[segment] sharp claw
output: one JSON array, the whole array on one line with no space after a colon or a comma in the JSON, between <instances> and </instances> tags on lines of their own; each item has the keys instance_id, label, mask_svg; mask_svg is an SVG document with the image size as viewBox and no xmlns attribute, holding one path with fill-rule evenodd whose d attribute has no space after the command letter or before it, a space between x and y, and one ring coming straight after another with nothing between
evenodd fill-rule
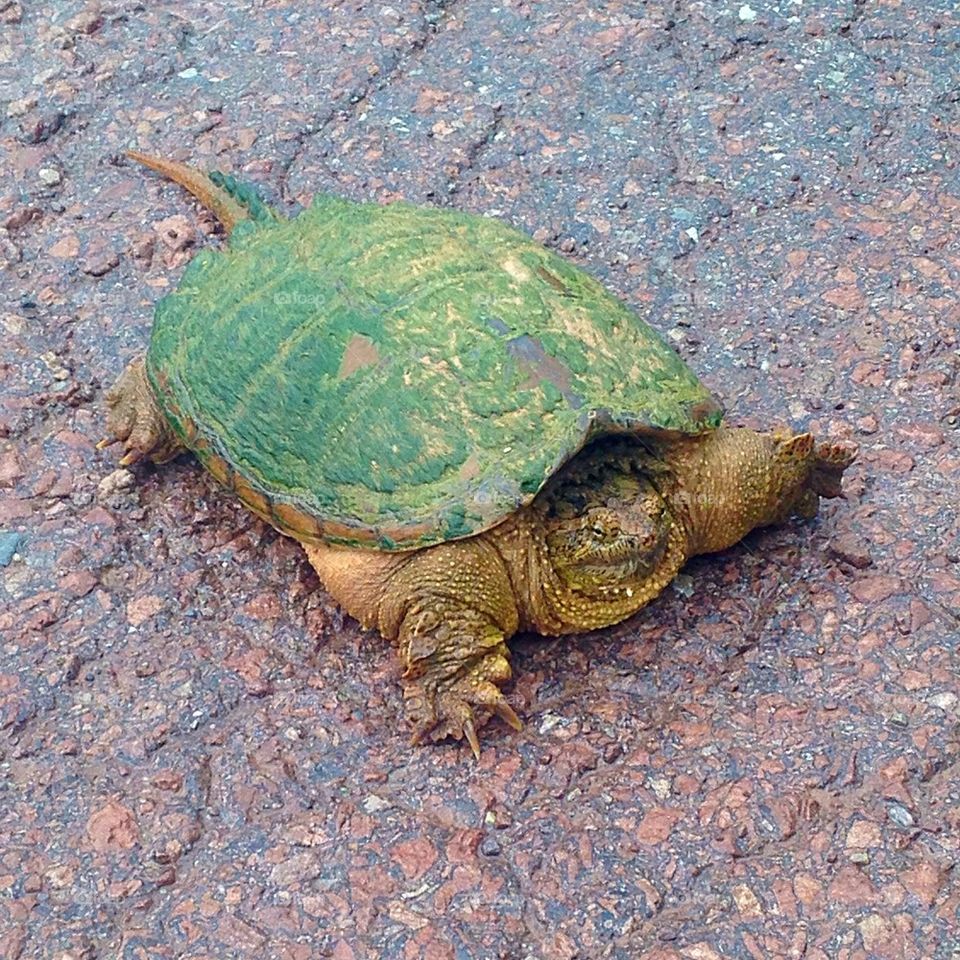
<instances>
[{"instance_id":1,"label":"sharp claw","mask_svg":"<svg viewBox=\"0 0 960 960\"><path fill-rule=\"evenodd\" d=\"M119 460L119 465L122 467L126 467L135 463L140 459L140 451L133 450L129 452Z\"/></svg>"},{"instance_id":2,"label":"sharp claw","mask_svg":"<svg viewBox=\"0 0 960 960\"><path fill-rule=\"evenodd\" d=\"M520 732L523 728L523 723L506 700L501 699L492 706L497 715L516 731Z\"/></svg>"},{"instance_id":3,"label":"sharp claw","mask_svg":"<svg viewBox=\"0 0 960 960\"><path fill-rule=\"evenodd\" d=\"M106 437L99 440L96 444L96 449L101 451L105 449L115 443L118 442L116 438L110 438Z\"/></svg>"},{"instance_id":4,"label":"sharp claw","mask_svg":"<svg viewBox=\"0 0 960 960\"><path fill-rule=\"evenodd\" d=\"M473 720L469 718L463 723L463 731L465 736L468 741L476 759L479 763L481 756L480 746Z\"/></svg>"}]
</instances>

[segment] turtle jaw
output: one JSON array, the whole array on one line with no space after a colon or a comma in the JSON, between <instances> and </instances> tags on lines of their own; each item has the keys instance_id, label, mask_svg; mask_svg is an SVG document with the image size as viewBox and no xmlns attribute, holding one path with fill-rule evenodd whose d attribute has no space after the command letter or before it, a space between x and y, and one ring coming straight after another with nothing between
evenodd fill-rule
<instances>
[{"instance_id":1,"label":"turtle jaw","mask_svg":"<svg viewBox=\"0 0 960 960\"><path fill-rule=\"evenodd\" d=\"M627 507L615 511L600 509L588 511L573 524L566 524L549 532L546 537L553 569L568 589L586 597L599 599L607 596L613 588L618 588L628 596L645 581L663 557L672 525L671 519L661 506L652 512Z\"/></svg>"},{"instance_id":2,"label":"turtle jaw","mask_svg":"<svg viewBox=\"0 0 960 960\"><path fill-rule=\"evenodd\" d=\"M568 498L565 502L554 502L551 516L546 521L545 540L552 568L567 588L583 596L598 599L607 597L613 589L619 589L630 597L660 564L670 538L673 520L662 497L648 480L630 472L625 462L625 472L610 476L596 488L581 485L557 492Z\"/></svg>"},{"instance_id":3,"label":"turtle jaw","mask_svg":"<svg viewBox=\"0 0 960 960\"><path fill-rule=\"evenodd\" d=\"M107 435L97 443L97 449L102 450L115 443L123 443L125 452L119 462L121 466L128 466L147 456L157 464L169 461L186 449L175 434L161 411L147 377L144 358L131 361L114 386L106 392L107 416Z\"/></svg>"}]
</instances>

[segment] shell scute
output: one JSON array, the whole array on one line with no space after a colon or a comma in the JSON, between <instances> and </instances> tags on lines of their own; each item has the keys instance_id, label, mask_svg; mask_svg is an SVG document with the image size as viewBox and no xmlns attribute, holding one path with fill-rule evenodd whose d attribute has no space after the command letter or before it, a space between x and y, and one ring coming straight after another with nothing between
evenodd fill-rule
<instances>
[{"instance_id":1,"label":"shell scute","mask_svg":"<svg viewBox=\"0 0 960 960\"><path fill-rule=\"evenodd\" d=\"M482 217L404 204L381 206L323 196L297 219L239 226L224 252L202 254L189 267L178 290L159 303L146 368L174 428L215 475L232 484L252 507L295 536L388 549L406 549L473 534L494 525L535 495L552 473L586 443L606 433L633 432L699 433L717 426L721 408L661 337L588 275L508 225Z\"/></svg>"}]
</instances>

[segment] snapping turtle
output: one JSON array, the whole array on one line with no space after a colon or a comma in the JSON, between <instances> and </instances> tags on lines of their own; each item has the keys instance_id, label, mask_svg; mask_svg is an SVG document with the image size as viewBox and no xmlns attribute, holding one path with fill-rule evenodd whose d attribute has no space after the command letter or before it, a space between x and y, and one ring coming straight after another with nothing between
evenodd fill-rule
<instances>
[{"instance_id":1,"label":"snapping turtle","mask_svg":"<svg viewBox=\"0 0 960 960\"><path fill-rule=\"evenodd\" d=\"M182 185L218 216L230 237L224 251L203 251L191 261L177 290L159 301L147 357L132 361L108 395L108 443L125 443L124 465L146 456L161 463L186 450L257 515L300 542L330 594L361 623L396 643L404 665L403 694L415 741L464 736L479 757L477 728L494 713L519 730L521 723L499 688L512 675L506 639L519 630L558 635L604 627L630 616L658 595L692 555L725 549L754 528L816 513L819 497L835 497L855 451L839 443L815 443L811 435L725 428L721 408L661 337L585 273L500 221L443 209L357 203L325 194L294 219L283 219L234 178L133 152L129 155Z\"/></svg>"}]
</instances>

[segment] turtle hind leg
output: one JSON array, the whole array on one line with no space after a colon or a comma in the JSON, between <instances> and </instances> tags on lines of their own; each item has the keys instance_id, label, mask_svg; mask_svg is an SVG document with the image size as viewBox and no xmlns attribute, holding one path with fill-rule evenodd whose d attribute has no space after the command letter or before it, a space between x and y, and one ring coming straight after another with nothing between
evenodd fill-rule
<instances>
[{"instance_id":1,"label":"turtle hind leg","mask_svg":"<svg viewBox=\"0 0 960 960\"><path fill-rule=\"evenodd\" d=\"M107 410L107 436L97 444L99 450L116 443L123 443L125 452L120 461L121 466L127 466L146 456L157 463L166 462L186 449L175 434L160 409L146 375L143 358L139 358L129 364L116 383L106 394Z\"/></svg>"}]
</instances>

